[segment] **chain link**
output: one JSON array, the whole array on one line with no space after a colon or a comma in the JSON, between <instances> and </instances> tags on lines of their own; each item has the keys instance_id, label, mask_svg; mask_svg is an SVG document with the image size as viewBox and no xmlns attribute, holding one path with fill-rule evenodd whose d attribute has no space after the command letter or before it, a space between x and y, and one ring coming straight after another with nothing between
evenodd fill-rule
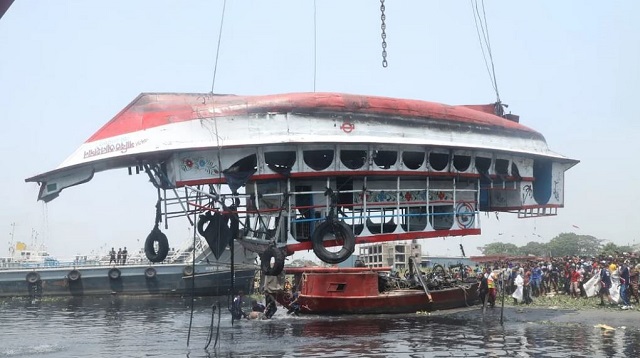
<instances>
[{"instance_id":1,"label":"chain link","mask_svg":"<svg viewBox=\"0 0 640 358\"><path fill-rule=\"evenodd\" d=\"M386 57L387 57L387 53L386 48L387 48L386 37L386 25L385 20L386 20L384 0L380 0L381 22L381 27L382 49L382 65L385 69L388 65L388 63Z\"/></svg>"}]
</instances>

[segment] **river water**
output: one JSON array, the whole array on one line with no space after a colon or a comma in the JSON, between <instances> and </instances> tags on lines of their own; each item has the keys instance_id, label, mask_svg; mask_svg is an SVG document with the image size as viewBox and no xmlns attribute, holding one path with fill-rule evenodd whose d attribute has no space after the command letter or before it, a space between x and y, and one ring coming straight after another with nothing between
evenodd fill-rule
<instances>
[{"instance_id":1,"label":"river water","mask_svg":"<svg viewBox=\"0 0 640 358\"><path fill-rule=\"evenodd\" d=\"M290 317L280 308L272 320L236 321L233 325L228 311L213 315L214 326L212 330L212 305L226 306L226 298L206 298L196 300L191 314L190 299L172 298L111 298L59 299L33 302L23 299L0 301L0 357L277 357L587 357L640 357L640 328L628 322L628 326L609 330L594 327L597 322L580 322L580 316L573 314L574 320L554 321L562 312L557 310L506 308L503 315L504 324L500 324L500 309L488 309L485 314L477 307L428 315L413 314L336 317ZM209 348L204 350L210 331L214 332ZM217 331L219 339L217 346L213 348ZM616 322L604 322L614 326Z\"/></svg>"}]
</instances>

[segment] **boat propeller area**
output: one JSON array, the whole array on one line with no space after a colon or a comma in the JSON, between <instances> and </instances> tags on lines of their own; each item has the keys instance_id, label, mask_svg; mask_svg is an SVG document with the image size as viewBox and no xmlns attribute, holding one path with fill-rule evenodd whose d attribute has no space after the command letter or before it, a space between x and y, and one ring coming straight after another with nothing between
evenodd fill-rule
<instances>
[{"instance_id":1,"label":"boat propeller area","mask_svg":"<svg viewBox=\"0 0 640 358\"><path fill-rule=\"evenodd\" d=\"M121 168L148 175L158 194L155 225L145 243L145 252L151 261L163 260L168 248L168 240L158 223L181 217L187 219L198 234L204 237L216 259L236 240L248 250L261 254L263 273L277 276L283 269L285 257L298 251L311 250L325 263L337 264L351 257L357 244L439 237L477 235L481 232L479 216L482 211L511 212L523 218L555 215L564 205L564 172L579 162L549 150L543 136L520 123L517 116L495 114L495 106L452 106L422 101L331 93L296 93L264 96L220 96L208 94L142 94L86 142L57 169L26 179L40 184L39 200L49 201L57 197L63 189L89 181L96 172Z\"/></svg>"}]
</instances>

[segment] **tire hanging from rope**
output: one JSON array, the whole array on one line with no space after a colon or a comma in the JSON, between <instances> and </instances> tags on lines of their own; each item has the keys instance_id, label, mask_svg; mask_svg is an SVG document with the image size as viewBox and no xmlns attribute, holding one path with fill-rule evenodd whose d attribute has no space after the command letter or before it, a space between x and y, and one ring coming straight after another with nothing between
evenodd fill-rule
<instances>
[{"instance_id":1,"label":"tire hanging from rope","mask_svg":"<svg viewBox=\"0 0 640 358\"><path fill-rule=\"evenodd\" d=\"M161 262L165 260L169 251L169 243L166 235L160 231L159 224L161 221L161 213L160 206L161 200L158 192L158 200L156 204L156 211L155 226L145 240L144 251L148 260L155 263ZM157 244L157 250L156 247L156 242Z\"/></svg>"},{"instance_id":2,"label":"tire hanging from rope","mask_svg":"<svg viewBox=\"0 0 640 358\"><path fill-rule=\"evenodd\" d=\"M268 276L277 276L283 271L285 262L285 253L280 249L274 246L269 246L260 256L261 265L261 269L264 274ZM272 258L275 264L271 265L271 262Z\"/></svg>"},{"instance_id":3,"label":"tire hanging from rope","mask_svg":"<svg viewBox=\"0 0 640 358\"><path fill-rule=\"evenodd\" d=\"M313 250L316 256L325 263L336 264L343 262L351 256L355 249L355 237L350 227L342 221L330 219L320 224L314 231L312 236ZM342 244L342 247L340 251L336 252L329 251L324 244L326 235L331 235L337 243Z\"/></svg>"},{"instance_id":4,"label":"tire hanging from rope","mask_svg":"<svg viewBox=\"0 0 640 358\"><path fill-rule=\"evenodd\" d=\"M156 263L164 261L168 255L169 247L167 236L156 226L150 233L146 238L144 247L146 256L149 261ZM156 242L157 244L157 251L156 248Z\"/></svg>"},{"instance_id":5,"label":"tire hanging from rope","mask_svg":"<svg viewBox=\"0 0 640 358\"><path fill-rule=\"evenodd\" d=\"M318 226L314 231L311 239L315 255L325 263L336 264L343 262L351 256L355 249L355 236L350 226L336 218L337 194L331 188L327 188L324 195L330 198L330 209L325 221ZM342 245L341 251L336 252L329 251L325 246L325 238L330 234L337 245Z\"/></svg>"}]
</instances>

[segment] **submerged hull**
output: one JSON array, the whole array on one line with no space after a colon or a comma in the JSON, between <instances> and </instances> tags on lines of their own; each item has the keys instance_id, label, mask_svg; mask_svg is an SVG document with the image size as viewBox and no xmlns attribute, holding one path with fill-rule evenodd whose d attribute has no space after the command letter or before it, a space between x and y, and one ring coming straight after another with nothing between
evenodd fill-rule
<instances>
[{"instance_id":1,"label":"submerged hull","mask_svg":"<svg viewBox=\"0 0 640 358\"><path fill-rule=\"evenodd\" d=\"M184 264L164 264L160 265L131 265L117 267L109 266L97 266L69 268L16 269L8 270L0 270L0 297L54 297L77 296L129 295L180 295L215 296L228 294L231 289L231 273L228 267L220 267L204 264L195 264L195 274L191 275L191 266ZM235 270L234 289L250 292L253 286L255 269L242 267ZM118 269L119 275L113 269Z\"/></svg>"}]
</instances>

